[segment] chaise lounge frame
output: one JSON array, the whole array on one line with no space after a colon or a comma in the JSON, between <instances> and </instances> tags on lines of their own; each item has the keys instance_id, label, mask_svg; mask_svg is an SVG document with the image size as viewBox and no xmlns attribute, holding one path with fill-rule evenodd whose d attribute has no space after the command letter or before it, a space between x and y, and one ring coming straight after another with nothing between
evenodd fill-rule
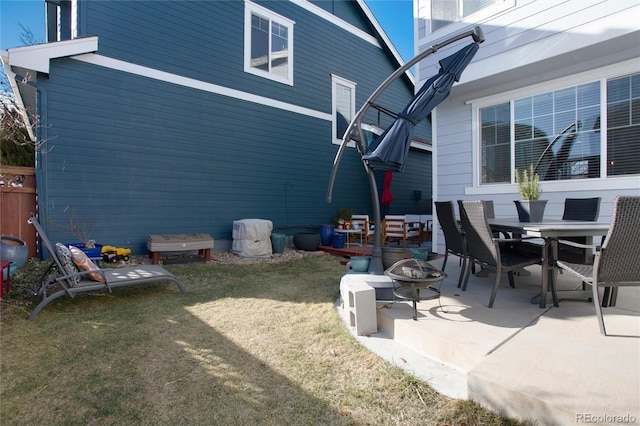
<instances>
[{"instance_id":1,"label":"chaise lounge frame","mask_svg":"<svg viewBox=\"0 0 640 426\"><path fill-rule=\"evenodd\" d=\"M153 265L143 265L131 267L108 269L99 269L91 271L80 271L75 274L67 274L53 246L33 212L28 222L36 229L41 241L52 257L52 263L36 284L34 291L34 298L43 297L40 302L31 313L29 320L34 320L38 314L49 302L66 295L73 299L76 295L97 291L105 291L112 292L113 288L160 282L171 282L177 285L181 294L185 294L185 289L179 279L161 266ZM88 274L97 272L104 278L104 282L95 281L88 278ZM80 277L79 283L75 284L70 280L76 276Z\"/></svg>"}]
</instances>

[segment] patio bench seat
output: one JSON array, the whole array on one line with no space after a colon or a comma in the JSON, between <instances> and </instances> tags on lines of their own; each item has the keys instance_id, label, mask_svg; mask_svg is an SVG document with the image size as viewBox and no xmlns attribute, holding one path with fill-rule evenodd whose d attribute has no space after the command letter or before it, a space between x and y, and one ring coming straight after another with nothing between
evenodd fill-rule
<instances>
[{"instance_id":1,"label":"patio bench seat","mask_svg":"<svg viewBox=\"0 0 640 426\"><path fill-rule=\"evenodd\" d=\"M201 233L194 233L190 234L149 235L147 238L147 247L149 251L149 256L152 260L153 264L159 264L160 258L160 253L174 252L195 251L207 261L211 260L211 250L214 246L214 240L209 234Z\"/></svg>"}]
</instances>

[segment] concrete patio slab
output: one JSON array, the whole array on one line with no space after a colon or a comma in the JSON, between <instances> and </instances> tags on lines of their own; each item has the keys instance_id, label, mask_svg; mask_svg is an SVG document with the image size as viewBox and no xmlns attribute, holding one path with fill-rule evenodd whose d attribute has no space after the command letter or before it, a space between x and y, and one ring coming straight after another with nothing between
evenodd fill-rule
<instances>
[{"instance_id":1,"label":"concrete patio slab","mask_svg":"<svg viewBox=\"0 0 640 426\"><path fill-rule=\"evenodd\" d=\"M620 289L617 306L604 309L605 320L610 336L600 335L593 305L587 292L577 300L560 299L560 307L552 307L550 294L545 309L530 301L540 290L540 267L527 268L531 273L516 277L516 288L510 288L504 276L493 309L487 307L495 276L481 277L472 276L465 293L456 287L459 269L457 258L449 258L446 272L448 276L440 288L441 299L418 302L418 320L412 320L412 305L407 302L391 303L377 302L378 333L356 337L369 349L427 382L442 394L458 398L470 398L492 410L518 419L553 425L582 424L640 424L640 287ZM558 276L558 289L581 289L581 283L567 273ZM442 258L431 262L436 267L441 267ZM384 276L366 279L373 282L384 280Z\"/></svg>"}]
</instances>

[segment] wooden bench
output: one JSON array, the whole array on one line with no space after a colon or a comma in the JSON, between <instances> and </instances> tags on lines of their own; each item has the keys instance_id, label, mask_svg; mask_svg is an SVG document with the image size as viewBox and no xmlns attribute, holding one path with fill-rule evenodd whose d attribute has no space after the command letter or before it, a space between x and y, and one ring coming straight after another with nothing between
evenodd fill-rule
<instances>
[{"instance_id":1,"label":"wooden bench","mask_svg":"<svg viewBox=\"0 0 640 426\"><path fill-rule=\"evenodd\" d=\"M191 234L148 235L147 239L147 247L149 251L149 256L152 260L153 264L159 264L160 260L160 253L174 252L193 251L197 250L199 255L203 257L205 261L211 260L211 251L214 245L214 240L209 234L199 233Z\"/></svg>"}]
</instances>

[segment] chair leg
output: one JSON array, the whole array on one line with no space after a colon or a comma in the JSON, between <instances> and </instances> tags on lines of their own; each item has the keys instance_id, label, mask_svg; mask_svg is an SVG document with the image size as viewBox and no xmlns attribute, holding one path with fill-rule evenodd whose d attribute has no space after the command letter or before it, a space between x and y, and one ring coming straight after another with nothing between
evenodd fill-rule
<instances>
[{"instance_id":1,"label":"chair leg","mask_svg":"<svg viewBox=\"0 0 640 426\"><path fill-rule=\"evenodd\" d=\"M511 288L515 288L514 274L513 271L508 271L508 275L509 283ZM496 273L498 273L497 271Z\"/></svg>"},{"instance_id":2,"label":"chair leg","mask_svg":"<svg viewBox=\"0 0 640 426\"><path fill-rule=\"evenodd\" d=\"M461 288L463 280L463 277L468 267L467 257L462 257L462 265L461 269L457 286L457 288ZM466 285L465 288L466 290Z\"/></svg>"},{"instance_id":3,"label":"chair leg","mask_svg":"<svg viewBox=\"0 0 640 426\"><path fill-rule=\"evenodd\" d=\"M559 304L557 290L555 284L556 280L554 276L554 270L553 268L549 268L548 275L549 290L551 290L554 307L559 307Z\"/></svg>"},{"instance_id":4,"label":"chair leg","mask_svg":"<svg viewBox=\"0 0 640 426\"><path fill-rule=\"evenodd\" d=\"M468 257L467 262L469 262L468 266L466 267L465 278L462 287L462 291L466 291L466 289L468 282L471 270L471 264L473 264L475 262L473 258L472 257Z\"/></svg>"},{"instance_id":5,"label":"chair leg","mask_svg":"<svg viewBox=\"0 0 640 426\"><path fill-rule=\"evenodd\" d=\"M603 317L601 303L599 295L598 286L596 282L592 283L593 298L593 302L596 310L596 314L598 321L601 334L606 336L606 332Z\"/></svg>"},{"instance_id":6,"label":"chair leg","mask_svg":"<svg viewBox=\"0 0 640 426\"><path fill-rule=\"evenodd\" d=\"M609 306L615 306L616 304L618 291L618 287L616 286L611 289L611 296Z\"/></svg>"},{"instance_id":7,"label":"chair leg","mask_svg":"<svg viewBox=\"0 0 640 426\"><path fill-rule=\"evenodd\" d=\"M444 258L442 266L442 271L444 272L447 263L448 255L448 251L446 248L445 251Z\"/></svg>"},{"instance_id":8,"label":"chair leg","mask_svg":"<svg viewBox=\"0 0 640 426\"><path fill-rule=\"evenodd\" d=\"M492 309L494 302L498 289L500 282L501 275L499 271L496 271L496 278L492 292L488 307ZM508 273L511 274L511 272Z\"/></svg>"}]
</instances>

